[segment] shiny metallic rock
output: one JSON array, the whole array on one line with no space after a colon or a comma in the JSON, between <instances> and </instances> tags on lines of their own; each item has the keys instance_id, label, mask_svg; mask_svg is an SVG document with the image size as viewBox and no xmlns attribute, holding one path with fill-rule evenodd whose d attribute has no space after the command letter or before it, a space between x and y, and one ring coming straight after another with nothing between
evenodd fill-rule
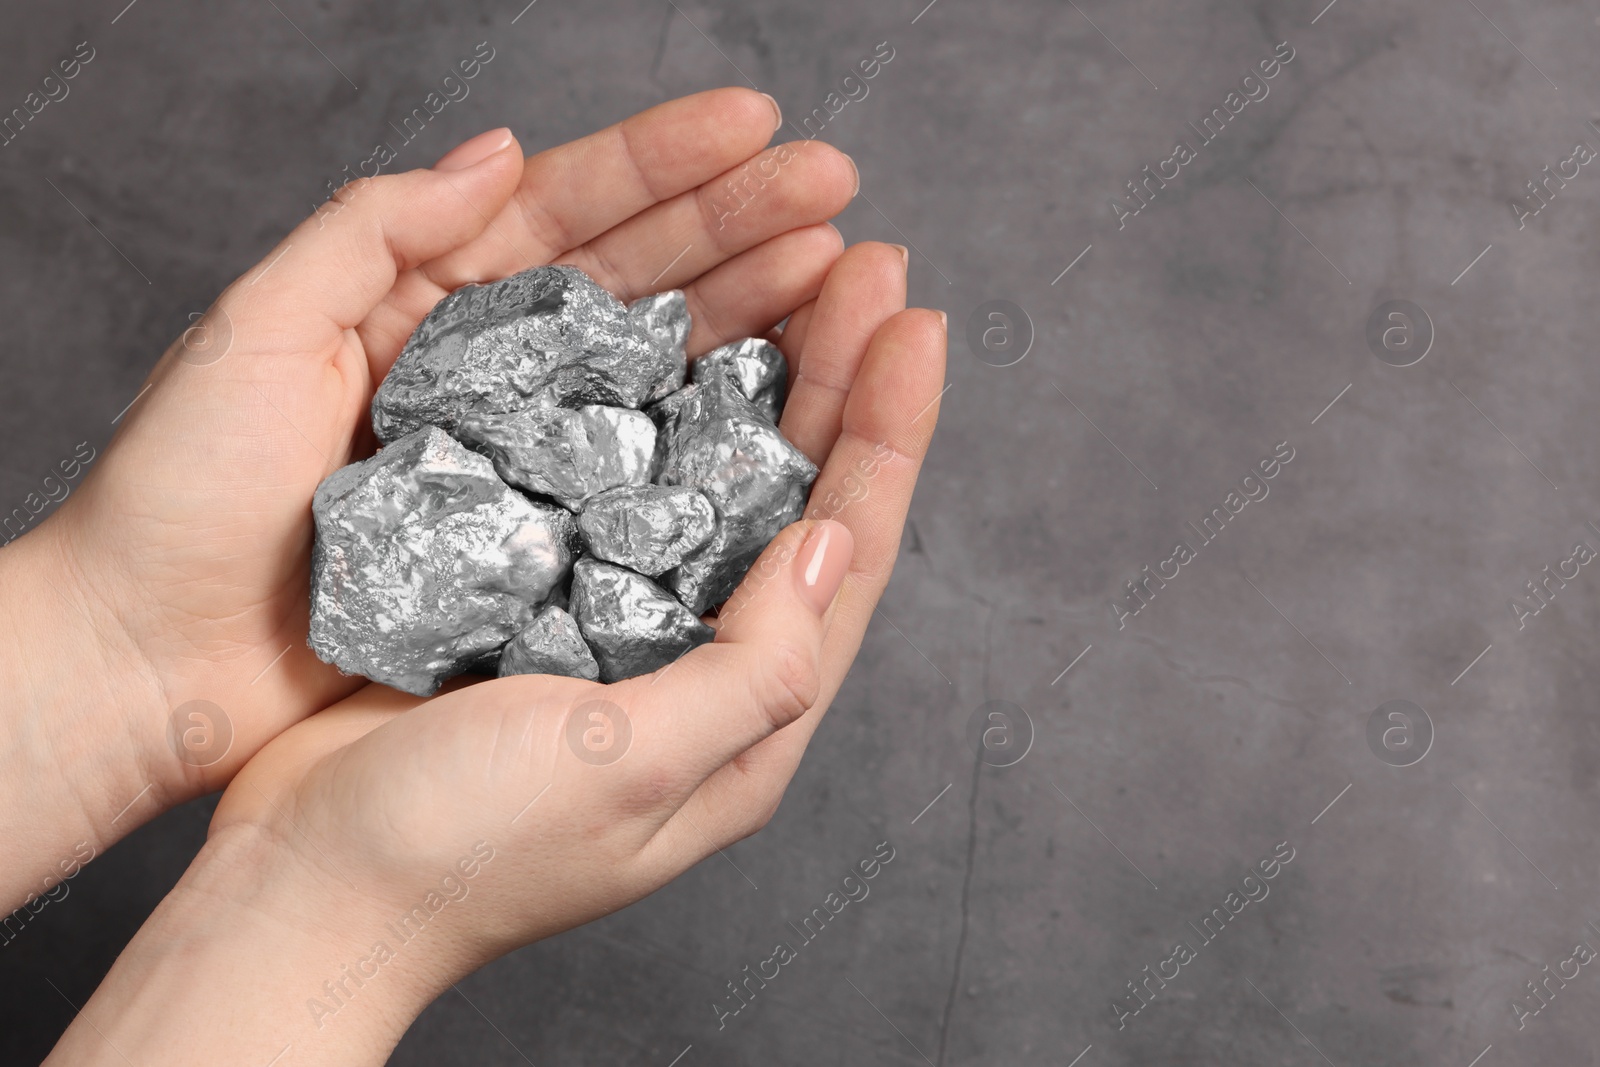
<instances>
[{"instance_id":1,"label":"shiny metallic rock","mask_svg":"<svg viewBox=\"0 0 1600 1067\"><path fill-rule=\"evenodd\" d=\"M712 540L662 577L662 584L698 615L727 599L759 554L780 530L801 517L817 469L805 455L787 441L759 407L746 398L731 375L711 375L705 381L687 386L651 409L658 425L657 458L660 484L699 488L710 498L718 517Z\"/></svg>"},{"instance_id":2,"label":"shiny metallic rock","mask_svg":"<svg viewBox=\"0 0 1600 1067\"><path fill-rule=\"evenodd\" d=\"M491 284L463 286L440 301L420 323L377 391L372 404L373 427L380 441L393 441L427 423L453 433L467 413L506 413L530 407L600 404L634 408L683 382L682 358L658 344L644 324L660 317L642 311L637 317L578 268L567 266L537 267Z\"/></svg>"},{"instance_id":3,"label":"shiny metallic rock","mask_svg":"<svg viewBox=\"0 0 1600 1067\"><path fill-rule=\"evenodd\" d=\"M717 348L695 360L691 369L691 380L698 383L717 373L732 375L742 394L766 413L771 422L777 423L782 410L788 378L787 362L781 350L769 341L757 338L747 338Z\"/></svg>"},{"instance_id":4,"label":"shiny metallic rock","mask_svg":"<svg viewBox=\"0 0 1600 1067\"><path fill-rule=\"evenodd\" d=\"M697 489L677 486L641 485L613 489L592 497L578 518L578 526L588 552L597 557L652 577L669 570L712 538L716 515L709 499Z\"/></svg>"},{"instance_id":5,"label":"shiny metallic rock","mask_svg":"<svg viewBox=\"0 0 1600 1067\"><path fill-rule=\"evenodd\" d=\"M687 370L686 343L692 327L685 294L679 289L639 298L628 307L628 314L662 357L664 366L673 367L673 373L664 378L653 393L644 400L647 404L681 387L685 382Z\"/></svg>"},{"instance_id":6,"label":"shiny metallic rock","mask_svg":"<svg viewBox=\"0 0 1600 1067\"><path fill-rule=\"evenodd\" d=\"M599 664L600 681L609 683L644 674L669 664L690 649L713 640L715 632L657 584L636 572L585 556L575 563L570 608Z\"/></svg>"},{"instance_id":7,"label":"shiny metallic rock","mask_svg":"<svg viewBox=\"0 0 1600 1067\"><path fill-rule=\"evenodd\" d=\"M596 681L600 675L598 665L573 617L561 608L552 605L547 607L506 645L499 658L498 673L500 677L525 674L558 675Z\"/></svg>"},{"instance_id":8,"label":"shiny metallic rock","mask_svg":"<svg viewBox=\"0 0 1600 1067\"><path fill-rule=\"evenodd\" d=\"M454 436L491 456L498 474L513 486L552 497L571 510L578 510L589 497L614 487L643 484L649 480L654 456L656 429L649 416L627 408L587 405L574 410L563 408L531 408L516 413L466 415L459 423Z\"/></svg>"},{"instance_id":9,"label":"shiny metallic rock","mask_svg":"<svg viewBox=\"0 0 1600 1067\"><path fill-rule=\"evenodd\" d=\"M479 665L533 620L540 608L559 593L575 559L576 521L566 510L533 502L501 481L487 458L470 451L436 428L426 427L387 446L372 458L337 470L319 485L312 500L316 534L313 557L309 645L326 661L351 674L358 674L417 695L431 695L446 678Z\"/></svg>"}]
</instances>

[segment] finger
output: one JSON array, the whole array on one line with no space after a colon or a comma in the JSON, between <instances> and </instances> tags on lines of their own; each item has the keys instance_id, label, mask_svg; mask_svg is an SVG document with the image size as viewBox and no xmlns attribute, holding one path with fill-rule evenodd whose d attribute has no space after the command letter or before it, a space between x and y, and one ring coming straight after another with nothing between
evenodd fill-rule
<instances>
[{"instance_id":1,"label":"finger","mask_svg":"<svg viewBox=\"0 0 1600 1067\"><path fill-rule=\"evenodd\" d=\"M822 675L817 708L715 770L657 835L651 848L694 850L709 839L719 848L759 830L775 809L826 709L843 682L892 569L917 473L931 439L943 378L946 337L942 314L919 309L902 312L883 326L871 344L844 416L844 430L813 490L807 518L838 520L852 531L854 548L850 569L838 595L823 646Z\"/></svg>"},{"instance_id":2,"label":"finger","mask_svg":"<svg viewBox=\"0 0 1600 1067\"><path fill-rule=\"evenodd\" d=\"M841 433L812 491L807 517L837 519L851 528L856 544L848 586L852 608L869 612L888 581L898 549L911 496L936 423L945 370L946 324L944 312L910 308L895 315L874 336L844 408ZM835 667L848 667L847 659Z\"/></svg>"},{"instance_id":3,"label":"finger","mask_svg":"<svg viewBox=\"0 0 1600 1067\"><path fill-rule=\"evenodd\" d=\"M737 254L785 231L827 220L843 210L859 186L854 165L847 156L821 141L782 145L740 165L697 188L653 206L560 257L562 262L579 266L626 303L645 292L678 287Z\"/></svg>"},{"instance_id":4,"label":"finger","mask_svg":"<svg viewBox=\"0 0 1600 1067\"><path fill-rule=\"evenodd\" d=\"M870 342L883 323L905 306L907 258L898 246L865 242L847 249L830 273L807 325L804 346L800 352L792 388L784 407L781 424L785 436L820 466L827 458L840 431L846 401Z\"/></svg>"},{"instance_id":5,"label":"finger","mask_svg":"<svg viewBox=\"0 0 1600 1067\"><path fill-rule=\"evenodd\" d=\"M731 259L690 283L684 290L693 325L686 347L691 359L730 341L763 334L796 307L814 299L844 247L842 238L832 225L824 223L787 232Z\"/></svg>"},{"instance_id":6,"label":"finger","mask_svg":"<svg viewBox=\"0 0 1600 1067\"><path fill-rule=\"evenodd\" d=\"M583 269L625 303L642 294L675 288L774 236L828 219L845 207L859 183L853 162L821 141L782 146L755 159L740 155L735 168L694 175L707 181L657 202L652 200L638 213L581 245L561 250L529 245L517 232L524 209L515 202L472 245L399 278L388 301L369 320L373 327L364 336L381 370L386 370L416 326L437 302L459 285L497 279L556 258ZM768 108L765 96L751 93ZM470 260L470 269L457 262Z\"/></svg>"},{"instance_id":7,"label":"finger","mask_svg":"<svg viewBox=\"0 0 1600 1067\"><path fill-rule=\"evenodd\" d=\"M342 189L333 201L295 229L261 266L231 287L225 299L236 327L243 319L268 324L274 338L287 350L303 353L310 338L281 324L320 320L324 336L335 339L364 320L391 290L398 275L475 237L510 198L522 169L521 150L508 130L496 130L467 142L433 169L360 180Z\"/></svg>"},{"instance_id":8,"label":"finger","mask_svg":"<svg viewBox=\"0 0 1600 1067\"><path fill-rule=\"evenodd\" d=\"M802 349L809 324L814 315L816 301L812 300L796 308L789 317L774 341L785 355L790 378L786 384L786 397L791 392L798 369L799 356Z\"/></svg>"},{"instance_id":9,"label":"finger","mask_svg":"<svg viewBox=\"0 0 1600 1067\"><path fill-rule=\"evenodd\" d=\"M693 649L662 670L613 685L607 695L629 715L633 724L632 772L657 787L686 795L718 766L802 716L814 704L820 688L820 665L829 609L849 567L853 544L848 528L837 522L797 523L785 529L762 554L741 588L745 595L722 616L715 641Z\"/></svg>"},{"instance_id":10,"label":"finger","mask_svg":"<svg viewBox=\"0 0 1600 1067\"><path fill-rule=\"evenodd\" d=\"M426 278L443 293L470 282L497 279L549 261L587 242L652 205L695 188L759 152L769 142L778 125L777 105L769 96L747 89L731 86L666 102L585 137L529 157L516 196L477 240L427 265Z\"/></svg>"}]
</instances>

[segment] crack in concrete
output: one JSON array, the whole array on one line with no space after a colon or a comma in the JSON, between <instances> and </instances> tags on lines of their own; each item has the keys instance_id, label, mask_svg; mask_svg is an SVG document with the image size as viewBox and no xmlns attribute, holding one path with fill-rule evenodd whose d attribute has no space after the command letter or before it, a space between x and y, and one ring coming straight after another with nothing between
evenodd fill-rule
<instances>
[{"instance_id":1,"label":"crack in concrete","mask_svg":"<svg viewBox=\"0 0 1600 1067\"><path fill-rule=\"evenodd\" d=\"M959 991L966 943L969 929L971 885L975 864L978 788L983 764L980 753L975 755L968 809L969 823L966 864L960 903L961 920L952 976L941 1018L939 1046L936 1061L937 1067L944 1067L950 1023L956 998Z\"/></svg>"},{"instance_id":2,"label":"crack in concrete","mask_svg":"<svg viewBox=\"0 0 1600 1067\"><path fill-rule=\"evenodd\" d=\"M1178 661L1155 640L1143 634L1129 634L1130 639L1149 648L1167 669L1192 684L1199 686L1222 684L1237 686L1261 701L1297 713L1312 722L1316 721L1314 714L1306 709L1304 702L1297 702L1274 696L1261 690L1249 679L1232 675L1204 673L1202 668L1188 666Z\"/></svg>"}]
</instances>

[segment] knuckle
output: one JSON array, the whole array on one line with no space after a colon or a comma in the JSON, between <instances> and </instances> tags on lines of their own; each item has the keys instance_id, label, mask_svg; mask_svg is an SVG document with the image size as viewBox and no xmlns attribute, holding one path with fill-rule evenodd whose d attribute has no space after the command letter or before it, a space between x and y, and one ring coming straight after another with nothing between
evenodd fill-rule
<instances>
[{"instance_id":1,"label":"knuckle","mask_svg":"<svg viewBox=\"0 0 1600 1067\"><path fill-rule=\"evenodd\" d=\"M591 241L574 251L571 258L562 260L582 267L604 288L625 304L632 302L636 295L627 282L627 275L613 259L605 241L601 238Z\"/></svg>"},{"instance_id":2,"label":"knuckle","mask_svg":"<svg viewBox=\"0 0 1600 1067\"><path fill-rule=\"evenodd\" d=\"M779 798L775 797L758 808L748 822L746 836L752 835L766 828L775 816L779 807Z\"/></svg>"},{"instance_id":3,"label":"knuckle","mask_svg":"<svg viewBox=\"0 0 1600 1067\"><path fill-rule=\"evenodd\" d=\"M776 805L768 803L764 797L742 798L738 809L730 812L720 821L712 835L716 848L728 848L755 835L767 827L776 812Z\"/></svg>"},{"instance_id":4,"label":"knuckle","mask_svg":"<svg viewBox=\"0 0 1600 1067\"><path fill-rule=\"evenodd\" d=\"M798 719L811 709L817 701L820 688L820 672L815 651L785 642L774 651L766 674L764 699L760 701L762 711L774 731Z\"/></svg>"},{"instance_id":5,"label":"knuckle","mask_svg":"<svg viewBox=\"0 0 1600 1067\"><path fill-rule=\"evenodd\" d=\"M646 817L675 809L682 800L685 784L679 770L668 761L662 760L640 759L629 771L615 798L618 812L625 817Z\"/></svg>"},{"instance_id":6,"label":"knuckle","mask_svg":"<svg viewBox=\"0 0 1600 1067\"><path fill-rule=\"evenodd\" d=\"M784 790L779 789L762 796L749 806L748 811L739 819L735 828L736 840L742 840L761 832L769 825L779 809Z\"/></svg>"},{"instance_id":7,"label":"knuckle","mask_svg":"<svg viewBox=\"0 0 1600 1067\"><path fill-rule=\"evenodd\" d=\"M515 196L512 201L525 229L547 254L554 255L563 250L573 248L575 244L575 235L568 223L552 210L541 202L540 198L531 196Z\"/></svg>"},{"instance_id":8,"label":"knuckle","mask_svg":"<svg viewBox=\"0 0 1600 1067\"><path fill-rule=\"evenodd\" d=\"M762 831L769 823L772 816L772 811L762 810L745 816L738 822L734 829L734 843L744 840Z\"/></svg>"},{"instance_id":9,"label":"knuckle","mask_svg":"<svg viewBox=\"0 0 1600 1067\"><path fill-rule=\"evenodd\" d=\"M696 332L704 330L703 337L716 339L733 336L725 331L721 317L721 312L706 302L697 291L691 289L689 298L694 304L691 316L692 328Z\"/></svg>"},{"instance_id":10,"label":"knuckle","mask_svg":"<svg viewBox=\"0 0 1600 1067\"><path fill-rule=\"evenodd\" d=\"M391 196L398 185L400 176L391 174L382 174L371 176L361 175L340 186L329 198L340 207L359 206L364 211L370 211L373 198Z\"/></svg>"}]
</instances>

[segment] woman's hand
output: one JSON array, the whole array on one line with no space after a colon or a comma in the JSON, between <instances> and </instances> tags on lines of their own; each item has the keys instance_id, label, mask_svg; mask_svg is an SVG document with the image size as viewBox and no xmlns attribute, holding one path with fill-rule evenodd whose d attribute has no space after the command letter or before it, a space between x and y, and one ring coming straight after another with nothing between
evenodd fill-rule
<instances>
[{"instance_id":1,"label":"woman's hand","mask_svg":"<svg viewBox=\"0 0 1600 1067\"><path fill-rule=\"evenodd\" d=\"M806 516L771 544L719 616L717 638L655 673L608 686L566 678L518 676L462 686L425 702L375 684L281 734L238 774L218 807L207 846L184 880L135 939L53 1055L52 1063L119 1062L113 1052L163 1063L268 1062L289 1047L295 1063L381 1063L415 1015L456 980L508 950L611 912L653 891L701 859L760 828L774 812L803 751L849 668L893 565L915 479L932 432L944 373L945 325L941 313L904 310L905 253L890 245L861 245L844 253L817 298L796 311L779 341L797 372L782 429L822 467ZM225 1020L202 1005L227 1004Z\"/></svg>"},{"instance_id":2,"label":"woman's hand","mask_svg":"<svg viewBox=\"0 0 1600 1067\"><path fill-rule=\"evenodd\" d=\"M668 288L684 288L694 320L691 354L767 329L816 296L842 245L825 222L852 198L857 176L849 159L822 143L806 142L760 154L779 122L772 100L749 90L725 88L661 105L589 137L525 159L508 130L494 131L461 145L434 168L354 182L222 294L210 312L167 352L84 484L50 520L0 554L0 576L14 636L0 651L14 697L0 725L0 836L9 841L0 904L12 908L82 842L97 851L167 807L221 787L270 739L364 685L321 662L306 646L312 492L327 473L372 451L368 411L371 395L417 323L450 290L548 262L575 263L624 300ZM221 710L191 721L183 707L202 700Z\"/></svg>"}]
</instances>

